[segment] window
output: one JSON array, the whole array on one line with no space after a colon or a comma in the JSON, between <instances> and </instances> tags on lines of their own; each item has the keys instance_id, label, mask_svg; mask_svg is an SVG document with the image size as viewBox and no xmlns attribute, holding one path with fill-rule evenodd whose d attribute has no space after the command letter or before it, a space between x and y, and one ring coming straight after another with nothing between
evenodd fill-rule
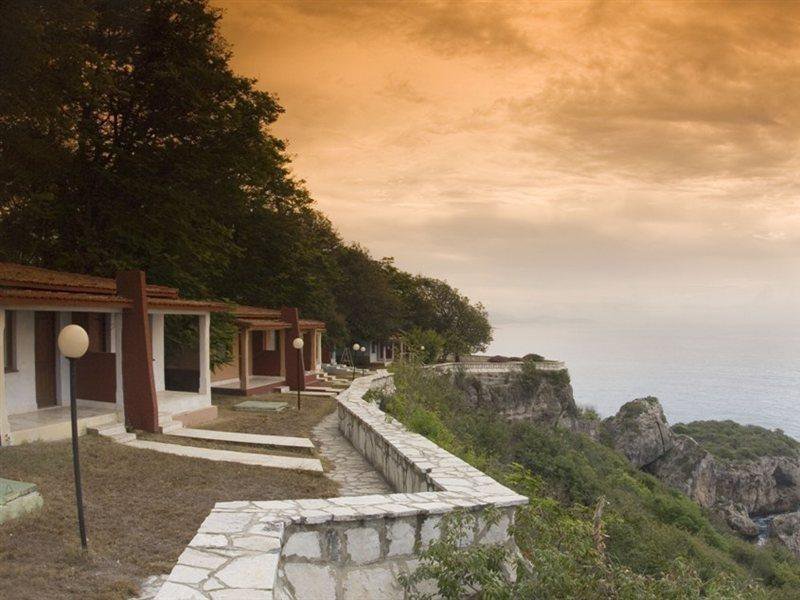
<instances>
[{"instance_id":1,"label":"window","mask_svg":"<svg viewBox=\"0 0 800 600\"><path fill-rule=\"evenodd\" d=\"M15 313L6 309L5 314L4 343L4 372L11 372L16 370L15 353Z\"/></svg>"}]
</instances>

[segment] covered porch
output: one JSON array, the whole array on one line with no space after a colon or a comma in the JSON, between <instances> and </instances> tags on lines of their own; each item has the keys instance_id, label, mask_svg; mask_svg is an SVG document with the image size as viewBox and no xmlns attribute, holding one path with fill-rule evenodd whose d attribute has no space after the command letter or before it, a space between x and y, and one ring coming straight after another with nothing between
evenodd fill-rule
<instances>
[{"instance_id":1,"label":"covered porch","mask_svg":"<svg viewBox=\"0 0 800 600\"><path fill-rule=\"evenodd\" d=\"M286 380L286 351L288 323L278 320L238 318L236 322L239 329L233 348L233 361L218 368L212 373L212 390L219 393L249 395L265 393L284 385Z\"/></svg>"},{"instance_id":2,"label":"covered porch","mask_svg":"<svg viewBox=\"0 0 800 600\"><path fill-rule=\"evenodd\" d=\"M38 441L53 441L69 438L71 434L70 406L54 406L8 416L10 441L10 445L15 445ZM97 402L78 400L78 428L80 436L85 434L87 428L100 426L115 423L121 418L115 406Z\"/></svg>"},{"instance_id":3,"label":"covered porch","mask_svg":"<svg viewBox=\"0 0 800 600\"><path fill-rule=\"evenodd\" d=\"M40 291L36 304L13 298L14 294L6 292L0 300L0 353L3 357L3 368L0 372L0 444L7 445L39 440L55 440L69 437L70 371L68 360L58 352L56 339L61 329L70 324L80 324L89 334L89 351L76 362L75 386L80 408L79 415L81 433L89 426L114 422L124 416L121 340L121 302L110 296L105 299L108 303L90 302L64 306L70 298L63 294L56 297Z\"/></svg>"},{"instance_id":4,"label":"covered porch","mask_svg":"<svg viewBox=\"0 0 800 600\"><path fill-rule=\"evenodd\" d=\"M149 313L152 349L153 376L158 414L178 417L185 416L195 422L211 420L216 417L216 410L211 401L210 360L210 313L186 310L151 309Z\"/></svg>"}]
</instances>

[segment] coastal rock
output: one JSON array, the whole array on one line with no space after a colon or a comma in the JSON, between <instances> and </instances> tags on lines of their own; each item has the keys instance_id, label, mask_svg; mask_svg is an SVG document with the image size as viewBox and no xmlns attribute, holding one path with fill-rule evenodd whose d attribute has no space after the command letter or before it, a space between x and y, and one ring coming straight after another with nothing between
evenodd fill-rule
<instances>
[{"instance_id":1,"label":"coastal rock","mask_svg":"<svg viewBox=\"0 0 800 600\"><path fill-rule=\"evenodd\" d=\"M614 448L628 458L632 464L639 468L654 462L673 447L675 435L668 426L661 405L655 397L649 397L634 400L623 405L615 416L605 420L605 428L613 443Z\"/></svg>"},{"instance_id":2,"label":"coastal rock","mask_svg":"<svg viewBox=\"0 0 800 600\"><path fill-rule=\"evenodd\" d=\"M758 537L759 532L758 527L750 518L745 508L742 504L733 504L731 503L721 507L720 512L723 516L730 527L735 531L744 537L751 539Z\"/></svg>"},{"instance_id":3,"label":"coastal rock","mask_svg":"<svg viewBox=\"0 0 800 600\"><path fill-rule=\"evenodd\" d=\"M712 455L701 447L693 438L685 435L673 435L670 449L647 466L646 470L671 487L682 492L704 507L712 507L717 501L716 485L717 487L716 461Z\"/></svg>"},{"instance_id":4,"label":"coastal rock","mask_svg":"<svg viewBox=\"0 0 800 600\"><path fill-rule=\"evenodd\" d=\"M769 535L778 540L794 553L800 559L800 512L794 512L775 516L770 525Z\"/></svg>"},{"instance_id":5,"label":"coastal rock","mask_svg":"<svg viewBox=\"0 0 800 600\"><path fill-rule=\"evenodd\" d=\"M528 385L523 385L512 376L503 381L493 381L485 382L480 378L469 375L455 382L464 391L468 406L487 408L504 416L511 421L519 420L530 421L541 425L553 427L557 425L569 427L573 419L577 418L578 412L570 383L547 375Z\"/></svg>"},{"instance_id":6,"label":"coastal rock","mask_svg":"<svg viewBox=\"0 0 800 600\"><path fill-rule=\"evenodd\" d=\"M717 472L717 497L719 501L728 501L742 504L750 514L769 514L793 511L800 503L800 459L794 457L776 456L744 461L718 461Z\"/></svg>"}]
</instances>

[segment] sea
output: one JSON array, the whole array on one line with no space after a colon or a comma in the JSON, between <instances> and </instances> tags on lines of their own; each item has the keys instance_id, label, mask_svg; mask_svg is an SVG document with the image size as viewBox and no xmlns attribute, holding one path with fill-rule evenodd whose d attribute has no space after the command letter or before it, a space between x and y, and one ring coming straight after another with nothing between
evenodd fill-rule
<instances>
[{"instance_id":1,"label":"sea","mask_svg":"<svg viewBox=\"0 0 800 600\"><path fill-rule=\"evenodd\" d=\"M495 325L494 340L487 354L522 355L531 351L549 358L565 361L569 370L576 400L579 405L594 407L602 417L613 415L623 403L636 398L655 396L660 400L670 424L700 420L729 420L780 430L800 441L800 327L781 326L753 327L747 332L738 327L668 326L662 324L614 327L592 322L508 322Z\"/></svg>"}]
</instances>

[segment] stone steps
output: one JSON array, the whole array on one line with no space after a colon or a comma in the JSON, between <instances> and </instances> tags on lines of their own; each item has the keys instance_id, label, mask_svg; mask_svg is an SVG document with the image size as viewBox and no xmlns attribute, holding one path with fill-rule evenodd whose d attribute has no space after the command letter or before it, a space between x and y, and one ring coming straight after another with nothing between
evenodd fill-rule
<instances>
[{"instance_id":1,"label":"stone steps","mask_svg":"<svg viewBox=\"0 0 800 600\"><path fill-rule=\"evenodd\" d=\"M161 413L161 411L158 415L159 430L162 434L166 434L174 431L178 429L183 428L183 422L173 420L172 415L168 413Z\"/></svg>"},{"instance_id":2,"label":"stone steps","mask_svg":"<svg viewBox=\"0 0 800 600\"><path fill-rule=\"evenodd\" d=\"M116 422L116 423L87 427L87 432L91 434L109 438L110 439L115 442L125 444L136 439L136 435L132 433L127 432L124 425L121 423Z\"/></svg>"}]
</instances>

